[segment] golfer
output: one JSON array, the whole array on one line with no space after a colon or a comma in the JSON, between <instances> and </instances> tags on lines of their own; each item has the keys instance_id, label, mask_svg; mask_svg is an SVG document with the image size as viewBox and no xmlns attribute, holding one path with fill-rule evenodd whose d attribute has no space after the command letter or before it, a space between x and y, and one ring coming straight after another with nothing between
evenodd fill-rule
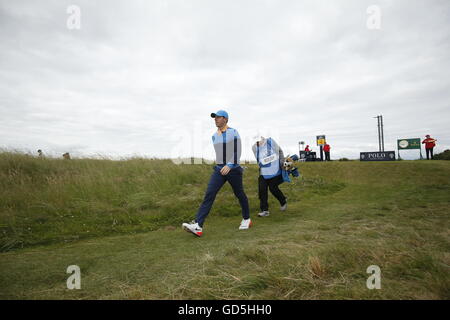
<instances>
[{"instance_id":1,"label":"golfer","mask_svg":"<svg viewBox=\"0 0 450 320\"><path fill-rule=\"evenodd\" d=\"M204 199L196 215L195 220L190 223L183 223L182 226L186 231L190 232L199 237L202 236L203 224L210 211L216 196L220 189L226 182L230 183L234 193L238 199L242 210L242 220L239 229L242 230L248 229L252 223L250 217L248 199L244 191L243 184L243 168L239 165L241 152L241 141L238 130L228 127L228 121L229 117L227 112L221 109L215 113L211 113L211 117L215 119L215 124L218 129L212 137L216 155L216 165L210 178Z\"/></svg>"}]
</instances>

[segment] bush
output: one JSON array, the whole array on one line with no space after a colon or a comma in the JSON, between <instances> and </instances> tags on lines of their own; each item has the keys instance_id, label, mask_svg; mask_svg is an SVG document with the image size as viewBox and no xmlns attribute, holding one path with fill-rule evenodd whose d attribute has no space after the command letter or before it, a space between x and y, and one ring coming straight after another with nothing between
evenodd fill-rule
<instances>
[{"instance_id":1,"label":"bush","mask_svg":"<svg viewBox=\"0 0 450 320\"><path fill-rule=\"evenodd\" d=\"M443 152L439 154L434 155L433 158L436 160L450 160L450 150L448 149Z\"/></svg>"}]
</instances>

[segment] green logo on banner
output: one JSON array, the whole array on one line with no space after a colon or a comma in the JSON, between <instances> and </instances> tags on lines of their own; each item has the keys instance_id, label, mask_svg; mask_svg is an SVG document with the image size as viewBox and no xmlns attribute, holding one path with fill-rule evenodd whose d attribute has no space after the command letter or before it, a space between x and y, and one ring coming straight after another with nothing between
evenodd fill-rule
<instances>
[{"instance_id":1,"label":"green logo on banner","mask_svg":"<svg viewBox=\"0 0 450 320\"><path fill-rule=\"evenodd\" d=\"M420 138L414 138L412 139L398 139L397 143L398 147L399 150L412 149L421 149L421 147Z\"/></svg>"}]
</instances>

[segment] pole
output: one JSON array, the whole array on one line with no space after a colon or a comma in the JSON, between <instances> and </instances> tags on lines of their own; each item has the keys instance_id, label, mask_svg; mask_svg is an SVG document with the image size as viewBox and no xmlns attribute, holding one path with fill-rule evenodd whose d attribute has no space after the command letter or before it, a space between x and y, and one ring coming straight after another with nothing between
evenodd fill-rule
<instances>
[{"instance_id":1,"label":"pole","mask_svg":"<svg viewBox=\"0 0 450 320\"><path fill-rule=\"evenodd\" d=\"M322 162L323 160L323 147L324 146L320 145L320 156Z\"/></svg>"},{"instance_id":2,"label":"pole","mask_svg":"<svg viewBox=\"0 0 450 320\"><path fill-rule=\"evenodd\" d=\"M380 116L375 117L377 118L377 124L378 134L379 150L381 153L381 138L380 133L381 135L380 128Z\"/></svg>"},{"instance_id":3,"label":"pole","mask_svg":"<svg viewBox=\"0 0 450 320\"><path fill-rule=\"evenodd\" d=\"M380 115L381 127L381 140L382 138L381 143L383 153L385 151L384 148L384 132L383 121L383 117L384 116Z\"/></svg>"}]
</instances>

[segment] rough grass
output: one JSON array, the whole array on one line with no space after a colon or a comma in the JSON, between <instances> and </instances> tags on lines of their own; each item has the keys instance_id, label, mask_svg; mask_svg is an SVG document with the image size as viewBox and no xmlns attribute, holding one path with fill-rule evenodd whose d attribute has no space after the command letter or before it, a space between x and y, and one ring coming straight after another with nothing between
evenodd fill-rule
<instances>
[{"instance_id":1,"label":"rough grass","mask_svg":"<svg viewBox=\"0 0 450 320\"><path fill-rule=\"evenodd\" d=\"M124 161L82 159L76 160L37 159L26 155L5 152L0 154L0 248L0 298L7 299L333 299L450 299L449 267L450 263L449 221L450 183L450 164L445 161L404 161L384 163L339 162L299 164L302 178L281 186L288 198L288 210L282 214L272 195L270 199L271 216L258 219L257 167L247 164L244 181L255 226L246 232L237 230L240 220L240 208L228 184L219 193L212 211L205 224L204 237L197 238L181 230L180 223L192 219L202 199L211 170L211 165L175 165L169 160L132 159ZM74 264L81 267L82 290L68 290L66 268ZM367 268L370 264L381 267L381 290L370 290L366 288Z\"/></svg>"}]
</instances>

